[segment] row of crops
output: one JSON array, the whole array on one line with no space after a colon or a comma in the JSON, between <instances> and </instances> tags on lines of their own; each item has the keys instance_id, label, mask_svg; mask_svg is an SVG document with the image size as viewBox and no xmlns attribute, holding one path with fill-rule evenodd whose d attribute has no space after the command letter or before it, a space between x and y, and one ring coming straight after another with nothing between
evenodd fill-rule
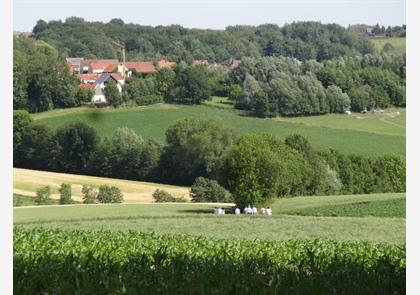
<instances>
[{"instance_id":1,"label":"row of crops","mask_svg":"<svg viewBox=\"0 0 420 295\"><path fill-rule=\"evenodd\" d=\"M359 242L318 241L320 240L272 242L264 241L220 240L182 235L160 235L135 232L83 231L74 230L30 229L14 227L14 294L223 294L405 294L405 279L406 265L404 245L371 244Z\"/></svg>"}]
</instances>

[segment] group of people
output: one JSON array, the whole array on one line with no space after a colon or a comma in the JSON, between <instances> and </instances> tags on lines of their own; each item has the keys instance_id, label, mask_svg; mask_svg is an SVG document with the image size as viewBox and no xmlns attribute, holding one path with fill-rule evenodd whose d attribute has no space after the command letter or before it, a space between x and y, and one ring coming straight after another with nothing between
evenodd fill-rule
<instances>
[{"instance_id":1,"label":"group of people","mask_svg":"<svg viewBox=\"0 0 420 295\"><path fill-rule=\"evenodd\" d=\"M255 206L251 207L249 204L248 206L244 208L243 213L246 214L250 214L255 215L253 214L258 214L258 211L256 207ZM262 215L266 215L271 216L272 214L272 209L269 207L265 208L261 208L260 210L260 214ZM225 208L216 207L215 209L214 207L214 214L217 215L222 215L226 214ZM241 213L240 209L237 207L230 213L234 213L236 215L240 215Z\"/></svg>"},{"instance_id":2,"label":"group of people","mask_svg":"<svg viewBox=\"0 0 420 295\"><path fill-rule=\"evenodd\" d=\"M257 214L258 212L257 208L255 206L251 207L249 204L244 210L244 213L247 214ZM272 209L270 207L264 208L264 207L260 209L260 214L264 215L268 215L271 216L272 214Z\"/></svg>"}]
</instances>

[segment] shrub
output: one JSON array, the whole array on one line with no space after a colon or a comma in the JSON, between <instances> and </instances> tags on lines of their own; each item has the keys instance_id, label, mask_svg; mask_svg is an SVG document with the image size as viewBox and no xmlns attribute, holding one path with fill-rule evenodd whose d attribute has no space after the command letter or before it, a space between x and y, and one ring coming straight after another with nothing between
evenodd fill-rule
<instances>
[{"instance_id":1,"label":"shrub","mask_svg":"<svg viewBox=\"0 0 420 295\"><path fill-rule=\"evenodd\" d=\"M67 184L63 183L61 186L59 190L60 194L60 204L69 204L73 203L71 197L72 197L71 192L71 184Z\"/></svg>"},{"instance_id":2,"label":"shrub","mask_svg":"<svg viewBox=\"0 0 420 295\"><path fill-rule=\"evenodd\" d=\"M118 188L114 186L102 185L99 188L99 192L97 196L97 200L101 203L121 203L123 200L123 196L119 188Z\"/></svg>"},{"instance_id":3,"label":"shrub","mask_svg":"<svg viewBox=\"0 0 420 295\"><path fill-rule=\"evenodd\" d=\"M44 186L44 187L37 189L36 194L35 203L39 205L42 205L47 203L47 202L50 198L50 186Z\"/></svg>"},{"instance_id":4,"label":"shrub","mask_svg":"<svg viewBox=\"0 0 420 295\"><path fill-rule=\"evenodd\" d=\"M86 204L92 204L96 203L97 192L92 186L84 185L83 186L82 190L83 196L83 203Z\"/></svg>"},{"instance_id":5,"label":"shrub","mask_svg":"<svg viewBox=\"0 0 420 295\"><path fill-rule=\"evenodd\" d=\"M155 202L186 202L186 200L182 198L178 198L173 196L167 192L163 190L158 189L153 193L153 197L155 200Z\"/></svg>"},{"instance_id":6,"label":"shrub","mask_svg":"<svg viewBox=\"0 0 420 295\"><path fill-rule=\"evenodd\" d=\"M217 181L201 177L196 178L194 183L191 187L190 193L191 193L193 202L231 202L232 198L230 192L225 189L219 185Z\"/></svg>"}]
</instances>

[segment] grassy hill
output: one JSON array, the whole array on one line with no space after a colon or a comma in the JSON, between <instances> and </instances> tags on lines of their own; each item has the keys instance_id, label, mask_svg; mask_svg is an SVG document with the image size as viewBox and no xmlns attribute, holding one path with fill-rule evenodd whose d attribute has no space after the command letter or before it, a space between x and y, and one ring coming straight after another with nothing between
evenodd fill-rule
<instances>
[{"instance_id":1,"label":"grassy hill","mask_svg":"<svg viewBox=\"0 0 420 295\"><path fill-rule=\"evenodd\" d=\"M216 100L202 105L187 106L162 104L143 107L120 109L103 109L81 108L55 110L33 115L34 119L38 122L47 124L54 127L60 126L69 121L78 120L85 122L96 129L100 135L110 137L117 127L126 126L133 129L145 138L154 138L163 143L165 139L165 132L168 126L176 120L189 117L221 119L226 125L233 127L238 133L253 132L265 132L284 137L292 133L298 133L308 137L315 148L319 150L334 148L344 153L353 153L365 155L378 155L386 153L405 155L405 109L394 109L388 110L384 113L371 114L335 115L295 118L260 119L247 116L240 112L233 110L231 106Z\"/></svg>"},{"instance_id":2,"label":"grassy hill","mask_svg":"<svg viewBox=\"0 0 420 295\"><path fill-rule=\"evenodd\" d=\"M30 227L38 226L68 229L80 229L95 230L99 229L164 233L179 233L231 239L253 239L257 238L272 240L303 239L332 239L341 241L356 240L363 240L375 242L403 243L405 239L405 217L399 213L405 211L405 194L374 194L366 195L303 197L280 199L273 205L273 217L258 215L254 216L244 215L237 216L233 215L216 216L212 214L212 209L215 205L186 203L182 204L124 204L102 205L74 205L58 206L18 207L14 209L14 221L15 225ZM359 206L358 212L348 213L343 217L324 217L332 215L323 214L321 210L332 206L351 207ZM387 216L372 213L371 207L380 206L385 202L399 202ZM316 216L297 216L296 211L311 210L321 212ZM362 204L369 204L365 209Z\"/></svg>"},{"instance_id":3,"label":"grassy hill","mask_svg":"<svg viewBox=\"0 0 420 295\"><path fill-rule=\"evenodd\" d=\"M82 202L82 195L81 190L83 185L93 185L97 187L103 184L116 186L121 189L126 203L148 203L153 202L152 194L157 189L163 189L175 196L189 198L189 188L177 186L167 185L145 182L124 180L98 177L41 171L13 168L14 175L13 179L14 193L17 195L22 195L28 197L34 197L37 189L46 185L50 185L51 189L51 199L59 199L59 194L58 189L62 183L68 183L72 184L72 192L74 201ZM22 205L31 204L26 197Z\"/></svg>"},{"instance_id":4,"label":"grassy hill","mask_svg":"<svg viewBox=\"0 0 420 295\"><path fill-rule=\"evenodd\" d=\"M402 54L406 52L406 38L398 37L385 38L381 38L377 37L379 38L373 38L369 39L374 43L377 52L380 52L383 48L386 43L388 43L392 45L397 53Z\"/></svg>"}]
</instances>

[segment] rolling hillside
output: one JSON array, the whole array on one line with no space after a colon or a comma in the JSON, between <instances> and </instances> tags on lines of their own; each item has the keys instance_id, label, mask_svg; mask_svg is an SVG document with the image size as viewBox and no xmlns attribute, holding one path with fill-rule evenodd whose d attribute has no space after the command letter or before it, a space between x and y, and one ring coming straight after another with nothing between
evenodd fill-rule
<instances>
[{"instance_id":1,"label":"rolling hillside","mask_svg":"<svg viewBox=\"0 0 420 295\"><path fill-rule=\"evenodd\" d=\"M37 122L47 124L54 127L60 126L73 120L80 120L95 128L101 136L111 137L117 127L126 126L133 129L145 138L154 138L164 144L165 132L168 126L176 120L189 117L219 119L229 126L233 127L238 133L253 132L265 132L284 137L292 133L298 133L308 137L315 148L319 150L333 148L347 154L352 153L364 155L378 155L388 153L405 155L405 109L391 109L383 113L371 114L335 115L295 118L260 119L247 116L226 106L226 104L213 102L195 106L161 104L144 107L113 109L100 109L82 108L55 110L32 115Z\"/></svg>"},{"instance_id":2,"label":"rolling hillside","mask_svg":"<svg viewBox=\"0 0 420 295\"><path fill-rule=\"evenodd\" d=\"M41 187L46 185L50 185L52 194L51 198L58 199L59 197L58 189L62 183L68 183L72 184L72 192L74 201L82 202L82 195L81 190L83 185L93 185L97 187L103 184L116 186L121 189L124 196L124 203L148 203L153 202L152 194L157 188L162 189L176 196L181 197L189 198L189 188L183 187L136 181L123 180L99 177L88 176L49 172L14 168L14 175L13 179L14 193L25 196L35 196L36 190Z\"/></svg>"}]
</instances>

